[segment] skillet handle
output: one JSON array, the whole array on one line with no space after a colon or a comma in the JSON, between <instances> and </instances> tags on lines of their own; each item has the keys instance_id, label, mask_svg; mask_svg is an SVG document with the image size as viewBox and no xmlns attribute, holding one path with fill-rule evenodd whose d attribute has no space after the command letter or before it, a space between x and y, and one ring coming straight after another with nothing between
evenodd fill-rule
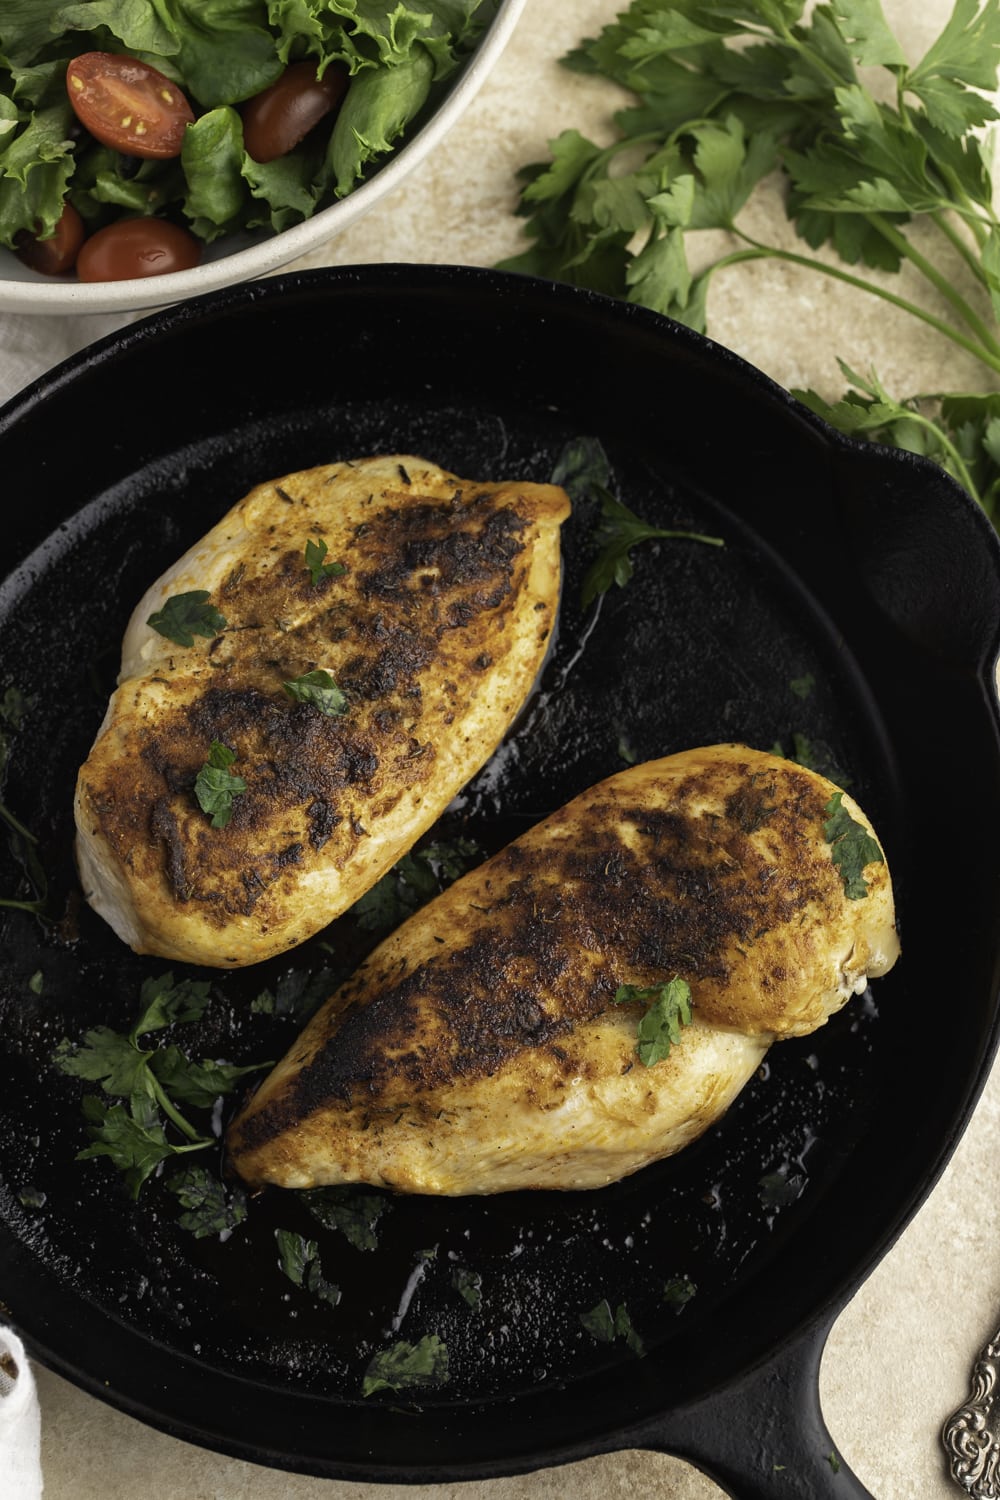
<instances>
[{"instance_id":1,"label":"skillet handle","mask_svg":"<svg viewBox=\"0 0 1000 1500\"><path fill-rule=\"evenodd\" d=\"M696 1404L672 1410L642 1430L633 1444L691 1461L736 1500L875 1500L837 1452L822 1415L818 1383L820 1362L833 1317L811 1328L766 1363Z\"/></svg>"}]
</instances>

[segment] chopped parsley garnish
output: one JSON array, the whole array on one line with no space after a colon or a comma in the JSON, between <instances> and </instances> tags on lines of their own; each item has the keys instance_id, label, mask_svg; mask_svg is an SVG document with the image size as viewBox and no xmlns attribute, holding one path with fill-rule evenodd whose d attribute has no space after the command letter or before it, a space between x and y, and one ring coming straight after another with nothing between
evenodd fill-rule
<instances>
[{"instance_id":1,"label":"chopped parsley garnish","mask_svg":"<svg viewBox=\"0 0 1000 1500\"><path fill-rule=\"evenodd\" d=\"M220 741L213 740L206 763L199 772L195 784L195 794L202 811L211 816L211 827L222 829L231 821L234 798L246 791L247 785L242 777L232 774L228 769L237 759L236 753Z\"/></svg>"},{"instance_id":2,"label":"chopped parsley garnish","mask_svg":"<svg viewBox=\"0 0 1000 1500\"><path fill-rule=\"evenodd\" d=\"M598 491L606 491L611 483L611 468L603 446L598 440L590 437L579 437L566 443L551 474L551 483L563 486L572 501L578 501L593 495Z\"/></svg>"},{"instance_id":3,"label":"chopped parsley garnish","mask_svg":"<svg viewBox=\"0 0 1000 1500\"><path fill-rule=\"evenodd\" d=\"M200 1019L208 1003L209 983L185 980L175 984L171 972L142 984L138 1019L126 1034L101 1026L88 1031L79 1045L64 1038L53 1055L53 1063L62 1073L101 1085L104 1094L125 1099L128 1103L108 1105L99 1094L86 1093L82 1104L92 1143L78 1154L78 1159L107 1155L124 1176L127 1187L135 1198L149 1175L168 1157L216 1145L215 1136L196 1129L177 1106L211 1109L219 1097L232 1092L240 1078L271 1064L242 1067L207 1059L193 1061L175 1044L147 1049L140 1045L140 1038L173 1025Z\"/></svg>"},{"instance_id":4,"label":"chopped parsley garnish","mask_svg":"<svg viewBox=\"0 0 1000 1500\"><path fill-rule=\"evenodd\" d=\"M334 970L324 967L314 971L294 969L283 975L278 981L273 992L266 988L259 992L250 1003L251 1013L289 1018L302 1025L335 989L340 978Z\"/></svg>"},{"instance_id":5,"label":"chopped parsley garnish","mask_svg":"<svg viewBox=\"0 0 1000 1500\"><path fill-rule=\"evenodd\" d=\"M694 1282L687 1276L675 1276L665 1283L663 1289L663 1301L678 1310L689 1302L696 1294L697 1288Z\"/></svg>"},{"instance_id":6,"label":"chopped parsley garnish","mask_svg":"<svg viewBox=\"0 0 1000 1500\"><path fill-rule=\"evenodd\" d=\"M641 1061L649 1067L667 1057L671 1046L681 1041L681 1026L690 1024L692 1019L690 988L686 981L676 977L668 982L657 986L642 987L631 984L620 985L614 997L614 1004L646 1003L648 1007L639 1024L636 1050Z\"/></svg>"},{"instance_id":7,"label":"chopped parsley garnish","mask_svg":"<svg viewBox=\"0 0 1000 1500\"><path fill-rule=\"evenodd\" d=\"M482 1279L480 1274L458 1266L452 1273L451 1283L454 1289L458 1292L473 1311L479 1311L482 1303Z\"/></svg>"},{"instance_id":8,"label":"chopped parsley garnish","mask_svg":"<svg viewBox=\"0 0 1000 1500\"><path fill-rule=\"evenodd\" d=\"M379 1219L389 1206L389 1201L380 1194L336 1187L302 1190L299 1196L313 1217L325 1228L341 1232L356 1249L365 1251L377 1249L378 1241L376 1227Z\"/></svg>"},{"instance_id":9,"label":"chopped parsley garnish","mask_svg":"<svg viewBox=\"0 0 1000 1500\"><path fill-rule=\"evenodd\" d=\"M884 856L878 843L842 804L843 792L837 790L823 809L827 817L823 827L825 841L831 845L831 857L840 873L847 897L853 900L862 899L868 895L869 888L863 876L864 869L871 864L884 863Z\"/></svg>"},{"instance_id":10,"label":"chopped parsley garnish","mask_svg":"<svg viewBox=\"0 0 1000 1500\"><path fill-rule=\"evenodd\" d=\"M169 597L162 608L148 617L147 624L164 637L183 647L193 646L195 635L207 638L213 638L226 628L227 620L209 601L210 595L208 590L195 590Z\"/></svg>"},{"instance_id":11,"label":"chopped parsley garnish","mask_svg":"<svg viewBox=\"0 0 1000 1500\"><path fill-rule=\"evenodd\" d=\"M788 1168L781 1168L760 1178L758 1184L760 1202L765 1209L776 1210L788 1206L800 1197L805 1187L805 1179L800 1173L790 1174Z\"/></svg>"},{"instance_id":12,"label":"chopped parsley garnish","mask_svg":"<svg viewBox=\"0 0 1000 1500\"><path fill-rule=\"evenodd\" d=\"M407 854L356 902L351 912L361 928L367 931L390 931L461 875L481 853L479 846L470 840L461 837L453 841L439 841Z\"/></svg>"},{"instance_id":13,"label":"chopped parsley garnish","mask_svg":"<svg viewBox=\"0 0 1000 1500\"><path fill-rule=\"evenodd\" d=\"M401 1340L388 1349L377 1353L368 1364L362 1383L362 1395L366 1397L380 1390L400 1390L445 1384L448 1377L448 1354L446 1346L436 1334L423 1336L415 1345Z\"/></svg>"},{"instance_id":14,"label":"chopped parsley garnish","mask_svg":"<svg viewBox=\"0 0 1000 1500\"><path fill-rule=\"evenodd\" d=\"M284 691L291 699L311 705L327 716L334 717L342 714L346 711L347 695L337 685L330 673L324 669L315 669L283 684Z\"/></svg>"},{"instance_id":15,"label":"chopped parsley garnish","mask_svg":"<svg viewBox=\"0 0 1000 1500\"><path fill-rule=\"evenodd\" d=\"M609 1302L605 1299L588 1312L580 1314L580 1323L596 1341L609 1343L621 1338L630 1350L640 1358L645 1354L644 1342L634 1328L625 1304L619 1304L613 1313Z\"/></svg>"},{"instance_id":16,"label":"chopped parsley garnish","mask_svg":"<svg viewBox=\"0 0 1000 1500\"><path fill-rule=\"evenodd\" d=\"M840 765L828 743L822 739L809 737L798 731L793 731L791 738L791 750L787 752L781 741L775 741L770 752L814 771L843 787L849 786L851 779Z\"/></svg>"},{"instance_id":17,"label":"chopped parsley garnish","mask_svg":"<svg viewBox=\"0 0 1000 1500\"><path fill-rule=\"evenodd\" d=\"M346 565L337 561L325 561L329 551L328 545L324 539L308 540L305 547L305 566L309 572L311 584L315 587L325 578L330 578L342 575L347 571Z\"/></svg>"},{"instance_id":18,"label":"chopped parsley garnish","mask_svg":"<svg viewBox=\"0 0 1000 1500\"><path fill-rule=\"evenodd\" d=\"M244 1192L238 1187L228 1190L224 1183L204 1166L192 1164L168 1177L166 1185L177 1197L181 1205L186 1211L179 1216L177 1223L196 1238L214 1236L228 1236L247 1217L247 1201Z\"/></svg>"},{"instance_id":19,"label":"chopped parsley garnish","mask_svg":"<svg viewBox=\"0 0 1000 1500\"><path fill-rule=\"evenodd\" d=\"M340 1289L323 1276L317 1243L297 1233L279 1228L275 1230L275 1239L278 1247L280 1267L286 1276L295 1284L333 1306L337 1305L341 1298Z\"/></svg>"}]
</instances>

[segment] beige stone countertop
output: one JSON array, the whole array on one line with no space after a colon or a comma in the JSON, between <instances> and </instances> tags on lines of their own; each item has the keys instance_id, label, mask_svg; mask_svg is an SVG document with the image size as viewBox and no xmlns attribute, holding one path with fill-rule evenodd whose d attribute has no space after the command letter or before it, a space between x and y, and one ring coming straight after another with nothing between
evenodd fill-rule
<instances>
[{"instance_id":1,"label":"beige stone countertop","mask_svg":"<svg viewBox=\"0 0 1000 1500\"><path fill-rule=\"evenodd\" d=\"M945 1500L962 1492L947 1475L940 1439L941 1424L966 1397L976 1352L1000 1323L1000 1069L995 1071L951 1163L915 1219L838 1320L827 1347L820 1380L824 1412L837 1448L878 1500ZM516 168L544 157L547 140L572 125L599 139L611 139L610 113L620 102L610 85L559 68L558 57L616 15L616 0L528 0L510 45L474 103L444 142L395 193L304 265L408 261L489 265L522 248L521 227L514 215ZM641 1452L626 1452L525 1476L442 1486L369 1486L290 1475L223 1457L163 1435L97 1401L44 1369L38 1369L46 1500L390 1500L545 1500L557 1496L706 1500L723 1492L680 1460ZM890 387L901 391L982 386L982 376L959 357L943 358L935 337L913 323L829 280L803 274L787 264L767 262L738 268L717 281L709 306L709 333L787 386L812 386L831 397L842 393L836 354L861 371L875 364ZM912 57L919 56L950 14L950 0L886 0L885 9ZM770 238L794 243L777 198L761 208L759 228Z\"/></svg>"}]
</instances>

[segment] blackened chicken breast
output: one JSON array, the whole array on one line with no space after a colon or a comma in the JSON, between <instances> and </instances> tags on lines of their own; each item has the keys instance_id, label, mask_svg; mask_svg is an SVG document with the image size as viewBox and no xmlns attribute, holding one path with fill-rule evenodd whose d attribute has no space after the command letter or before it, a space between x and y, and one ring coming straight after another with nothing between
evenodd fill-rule
<instances>
[{"instance_id":1,"label":"blackened chicken breast","mask_svg":"<svg viewBox=\"0 0 1000 1500\"><path fill-rule=\"evenodd\" d=\"M297 1188L359 1181L413 1193L478 1194L525 1188L597 1188L677 1151L721 1117L776 1040L809 1034L894 962L899 953L889 870L864 812L829 780L798 765L739 744L698 748L632 767L590 789L450 887L385 940L322 1008L233 1122L227 1138L231 1162L248 1183ZM664 989L679 979L690 993L689 1017L674 1015L676 1040L645 1056L640 1026Z\"/></svg>"},{"instance_id":2,"label":"blackened chicken breast","mask_svg":"<svg viewBox=\"0 0 1000 1500\"><path fill-rule=\"evenodd\" d=\"M257 486L146 592L126 628L119 684L76 785L77 862L86 898L132 949L194 964L234 967L258 962L302 942L347 909L409 848L492 753L533 687L553 629L560 583L559 527L570 511L564 490L549 484L465 481L413 455L389 455L318 467ZM176 627L179 604L195 610L196 628ZM171 637L148 623L172 614Z\"/></svg>"}]
</instances>

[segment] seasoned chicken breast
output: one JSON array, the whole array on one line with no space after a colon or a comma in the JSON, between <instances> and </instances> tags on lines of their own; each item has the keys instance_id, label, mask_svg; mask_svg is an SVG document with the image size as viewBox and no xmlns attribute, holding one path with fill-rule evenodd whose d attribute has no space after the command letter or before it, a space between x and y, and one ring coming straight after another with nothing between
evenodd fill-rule
<instances>
[{"instance_id":1,"label":"seasoned chicken breast","mask_svg":"<svg viewBox=\"0 0 1000 1500\"><path fill-rule=\"evenodd\" d=\"M465 481L416 456L392 455L327 465L257 486L147 591L125 633L119 684L76 785L77 862L86 898L132 949L191 963L230 967L255 963L301 942L342 913L412 845L492 752L523 703L537 675L553 628L559 588L559 528L570 508L564 490L551 485Z\"/></svg>"},{"instance_id":2,"label":"seasoned chicken breast","mask_svg":"<svg viewBox=\"0 0 1000 1500\"><path fill-rule=\"evenodd\" d=\"M630 768L590 789L460 880L393 933L325 1005L234 1120L227 1137L231 1162L247 1182L294 1188L359 1181L417 1193L479 1194L531 1187L566 1189L596 1188L679 1150L721 1116L777 1039L808 1034L895 962L898 951L890 875L868 821L855 803L825 778L788 761L738 745L714 745Z\"/></svg>"}]
</instances>

